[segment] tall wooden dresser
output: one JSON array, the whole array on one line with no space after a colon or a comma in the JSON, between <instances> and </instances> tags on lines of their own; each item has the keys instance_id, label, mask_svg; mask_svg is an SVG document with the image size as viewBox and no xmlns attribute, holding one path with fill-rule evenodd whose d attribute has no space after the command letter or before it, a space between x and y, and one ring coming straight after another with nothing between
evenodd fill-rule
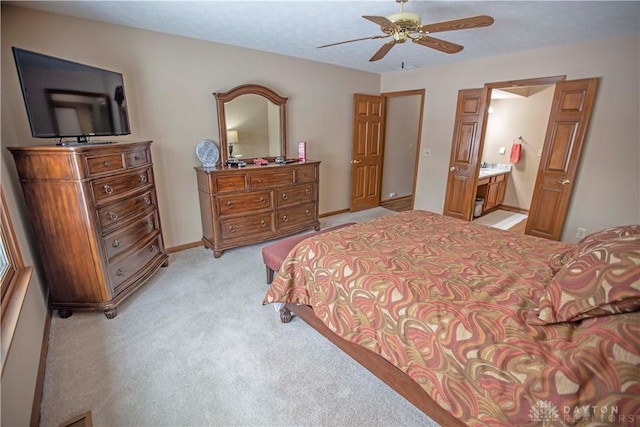
<instances>
[{"instance_id":1,"label":"tall wooden dresser","mask_svg":"<svg viewBox=\"0 0 640 427\"><path fill-rule=\"evenodd\" d=\"M317 231L320 226L318 212L319 167L320 161L308 161L279 165L274 163L264 166L249 165L243 168L232 168L224 166L208 169L196 167L203 232L203 241L206 248L212 249L215 258L219 258L226 249L252 244L300 232L313 227Z\"/></svg>"},{"instance_id":2,"label":"tall wooden dresser","mask_svg":"<svg viewBox=\"0 0 640 427\"><path fill-rule=\"evenodd\" d=\"M60 317L69 317L73 310L101 310L109 318L116 317L118 305L135 290L147 281L159 267L168 265L169 258L165 251L158 208L150 146L152 141L96 145L17 147L9 148L14 157L50 295L51 308L58 309Z\"/></svg>"}]
</instances>

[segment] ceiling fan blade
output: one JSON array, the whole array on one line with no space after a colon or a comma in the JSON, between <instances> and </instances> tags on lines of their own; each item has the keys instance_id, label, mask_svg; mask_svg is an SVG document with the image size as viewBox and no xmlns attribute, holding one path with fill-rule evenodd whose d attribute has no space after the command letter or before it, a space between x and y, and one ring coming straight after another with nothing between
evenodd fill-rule
<instances>
[{"instance_id":1,"label":"ceiling fan blade","mask_svg":"<svg viewBox=\"0 0 640 427\"><path fill-rule=\"evenodd\" d=\"M418 32L425 34L439 32L484 27L492 25L494 21L492 17L485 15L477 16L430 24L425 24L418 28Z\"/></svg>"},{"instance_id":2,"label":"ceiling fan blade","mask_svg":"<svg viewBox=\"0 0 640 427\"><path fill-rule=\"evenodd\" d=\"M386 43L368 60L371 62L377 61L381 59L392 49L395 44L395 40Z\"/></svg>"},{"instance_id":3,"label":"ceiling fan blade","mask_svg":"<svg viewBox=\"0 0 640 427\"><path fill-rule=\"evenodd\" d=\"M450 42L431 37L424 35L419 35L421 36L411 38L413 42L417 43L421 45L435 49L446 53L451 54L457 53L463 50L463 46Z\"/></svg>"},{"instance_id":4,"label":"ceiling fan blade","mask_svg":"<svg viewBox=\"0 0 640 427\"><path fill-rule=\"evenodd\" d=\"M321 48L333 46L348 43L359 41L374 39L386 38L392 36L390 35L375 35L377 36L373 36L355 39L339 42L319 46L316 48Z\"/></svg>"},{"instance_id":5,"label":"ceiling fan blade","mask_svg":"<svg viewBox=\"0 0 640 427\"><path fill-rule=\"evenodd\" d=\"M366 19L377 24L381 27L384 28L388 28L389 30L393 30L398 28L399 27L387 18L382 16L364 16L362 17Z\"/></svg>"}]
</instances>

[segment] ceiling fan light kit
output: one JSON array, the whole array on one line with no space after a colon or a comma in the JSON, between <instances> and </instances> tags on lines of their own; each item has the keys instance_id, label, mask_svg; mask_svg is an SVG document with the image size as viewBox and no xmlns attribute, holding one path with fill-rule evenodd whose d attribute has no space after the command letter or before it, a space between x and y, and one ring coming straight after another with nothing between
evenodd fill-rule
<instances>
[{"instance_id":1,"label":"ceiling fan light kit","mask_svg":"<svg viewBox=\"0 0 640 427\"><path fill-rule=\"evenodd\" d=\"M417 31L419 26L421 25L421 16L415 13L405 12L401 12L395 14L389 15L387 19L396 25L405 29L409 31Z\"/></svg>"},{"instance_id":2,"label":"ceiling fan light kit","mask_svg":"<svg viewBox=\"0 0 640 427\"><path fill-rule=\"evenodd\" d=\"M321 48L359 41L392 37L391 40L382 45L379 49L368 61L372 62L382 59L391 49L395 44L404 43L408 39L417 44L451 54L457 53L463 50L463 46L426 35L431 33L476 28L490 26L494 21L492 17L486 15L482 15L423 25L419 14L403 11L403 5L409 0L396 0L400 5L400 12L385 17L364 15L363 18L379 25L384 35L378 35L318 46Z\"/></svg>"}]
</instances>

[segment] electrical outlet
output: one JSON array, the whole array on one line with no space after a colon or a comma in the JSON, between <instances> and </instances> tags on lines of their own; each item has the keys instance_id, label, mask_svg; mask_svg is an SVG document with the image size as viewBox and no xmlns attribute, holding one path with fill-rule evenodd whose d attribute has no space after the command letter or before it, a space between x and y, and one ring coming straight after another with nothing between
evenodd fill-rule
<instances>
[{"instance_id":1,"label":"electrical outlet","mask_svg":"<svg viewBox=\"0 0 640 427\"><path fill-rule=\"evenodd\" d=\"M583 238L586 236L587 232L586 228L578 227L576 235L577 238Z\"/></svg>"},{"instance_id":2,"label":"electrical outlet","mask_svg":"<svg viewBox=\"0 0 640 427\"><path fill-rule=\"evenodd\" d=\"M423 151L423 155L426 156L430 156L431 154L431 150L427 148L428 149L424 149Z\"/></svg>"},{"instance_id":3,"label":"electrical outlet","mask_svg":"<svg viewBox=\"0 0 640 427\"><path fill-rule=\"evenodd\" d=\"M396 197L396 193L395 192L391 192L390 194L389 192L389 197L392 198Z\"/></svg>"}]
</instances>

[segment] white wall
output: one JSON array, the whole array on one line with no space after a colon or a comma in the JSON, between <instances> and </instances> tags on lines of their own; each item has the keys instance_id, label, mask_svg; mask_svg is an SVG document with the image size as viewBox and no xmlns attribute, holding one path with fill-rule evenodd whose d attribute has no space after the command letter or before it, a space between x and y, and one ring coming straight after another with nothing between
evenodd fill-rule
<instances>
[{"instance_id":1,"label":"white wall","mask_svg":"<svg viewBox=\"0 0 640 427\"><path fill-rule=\"evenodd\" d=\"M600 76L599 88L565 225L562 241L575 241L578 226L593 231L614 225L640 223L640 133L638 125L640 114L640 37L636 35L585 44L581 44L424 68L383 74L381 92L426 88L421 149L431 148L431 157L420 157L416 193L415 208L442 212L447 178L457 95L459 89L480 88L486 83L559 75L567 75L568 80Z\"/></svg>"}]
</instances>

